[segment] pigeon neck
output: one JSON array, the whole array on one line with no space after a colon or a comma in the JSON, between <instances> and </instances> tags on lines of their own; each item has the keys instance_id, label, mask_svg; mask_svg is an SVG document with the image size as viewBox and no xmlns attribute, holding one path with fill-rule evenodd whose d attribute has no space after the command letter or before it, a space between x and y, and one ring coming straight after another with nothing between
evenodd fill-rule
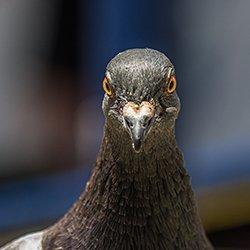
<instances>
[{"instance_id":1,"label":"pigeon neck","mask_svg":"<svg viewBox=\"0 0 250 250\"><path fill-rule=\"evenodd\" d=\"M48 235L48 242L57 242L58 246L77 245L82 249L211 249L207 240L198 215L196 206L186 170L184 169L182 155L175 144L166 144L162 154L133 154L124 147L123 154L118 154L120 145L115 145L112 139L106 134L91 178L87 185L86 189L78 201L64 218L56 224Z\"/></svg>"}]
</instances>

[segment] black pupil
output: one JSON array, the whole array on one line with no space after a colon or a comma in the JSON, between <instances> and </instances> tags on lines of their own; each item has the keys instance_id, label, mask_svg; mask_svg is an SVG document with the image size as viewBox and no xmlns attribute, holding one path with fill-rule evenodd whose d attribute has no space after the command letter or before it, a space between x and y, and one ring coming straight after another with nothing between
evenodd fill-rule
<instances>
[{"instance_id":1,"label":"black pupil","mask_svg":"<svg viewBox=\"0 0 250 250\"><path fill-rule=\"evenodd\" d=\"M169 90L171 91L174 87L174 81L172 79L171 82L169 84Z\"/></svg>"},{"instance_id":2,"label":"black pupil","mask_svg":"<svg viewBox=\"0 0 250 250\"><path fill-rule=\"evenodd\" d=\"M109 93L110 91L110 87L108 83L106 81L106 88Z\"/></svg>"}]
</instances>

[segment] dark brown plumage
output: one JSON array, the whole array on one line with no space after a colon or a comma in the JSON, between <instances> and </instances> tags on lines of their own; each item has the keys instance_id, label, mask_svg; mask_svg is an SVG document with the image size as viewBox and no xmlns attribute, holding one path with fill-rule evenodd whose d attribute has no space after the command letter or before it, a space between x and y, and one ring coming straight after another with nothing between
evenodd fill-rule
<instances>
[{"instance_id":1,"label":"dark brown plumage","mask_svg":"<svg viewBox=\"0 0 250 250\"><path fill-rule=\"evenodd\" d=\"M183 158L174 138L174 121L179 110L179 101L176 93L171 96L162 95L161 90L168 73L173 67L169 60L162 54L154 50L143 49L125 51L111 61L107 69L112 87L116 93L116 97L105 97L103 107L106 119L102 146L90 180L85 191L70 211L56 224L49 229L43 238L43 249L141 249L213 249L206 237L199 218L193 192L191 188L189 178L183 165ZM141 151L137 154L133 149L130 135L122 127L116 113L110 114L110 110L118 107L127 101L139 102L153 99L165 108L176 107L175 113L164 114L160 109L157 117L166 116L151 129L143 144Z\"/></svg>"}]
</instances>

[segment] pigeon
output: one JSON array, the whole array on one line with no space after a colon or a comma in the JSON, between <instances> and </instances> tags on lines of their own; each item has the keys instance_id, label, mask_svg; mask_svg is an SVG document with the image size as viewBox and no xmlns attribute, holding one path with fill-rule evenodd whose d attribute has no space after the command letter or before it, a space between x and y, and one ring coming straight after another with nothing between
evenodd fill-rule
<instances>
[{"instance_id":1,"label":"pigeon","mask_svg":"<svg viewBox=\"0 0 250 250\"><path fill-rule=\"evenodd\" d=\"M74 205L57 223L42 231L22 237L1 248L3 250L55 250L67 250L71 249L98 250L169 250L176 249L198 250L214 249L206 236L199 216L196 202L190 182L190 178L185 168L183 156L177 144L175 137L175 123L180 110L180 102L176 90L177 84L175 68L166 55L156 50L147 48L138 48L126 50L118 54L108 63L103 81L104 96L102 107L105 118L104 132L101 147L91 176L84 191Z\"/></svg>"}]
</instances>

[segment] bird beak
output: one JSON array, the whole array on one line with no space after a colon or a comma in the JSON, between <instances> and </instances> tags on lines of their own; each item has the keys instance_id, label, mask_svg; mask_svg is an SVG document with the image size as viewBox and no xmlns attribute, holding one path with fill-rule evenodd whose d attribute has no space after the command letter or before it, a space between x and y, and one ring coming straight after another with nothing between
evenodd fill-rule
<instances>
[{"instance_id":1,"label":"bird beak","mask_svg":"<svg viewBox=\"0 0 250 250\"><path fill-rule=\"evenodd\" d=\"M140 151L143 140L144 140L147 133L148 132L153 120L155 112L155 107L151 103L144 101L139 105L133 102L129 102L124 106L123 111L123 116L125 125L128 130L132 140L134 151L139 152Z\"/></svg>"}]
</instances>

